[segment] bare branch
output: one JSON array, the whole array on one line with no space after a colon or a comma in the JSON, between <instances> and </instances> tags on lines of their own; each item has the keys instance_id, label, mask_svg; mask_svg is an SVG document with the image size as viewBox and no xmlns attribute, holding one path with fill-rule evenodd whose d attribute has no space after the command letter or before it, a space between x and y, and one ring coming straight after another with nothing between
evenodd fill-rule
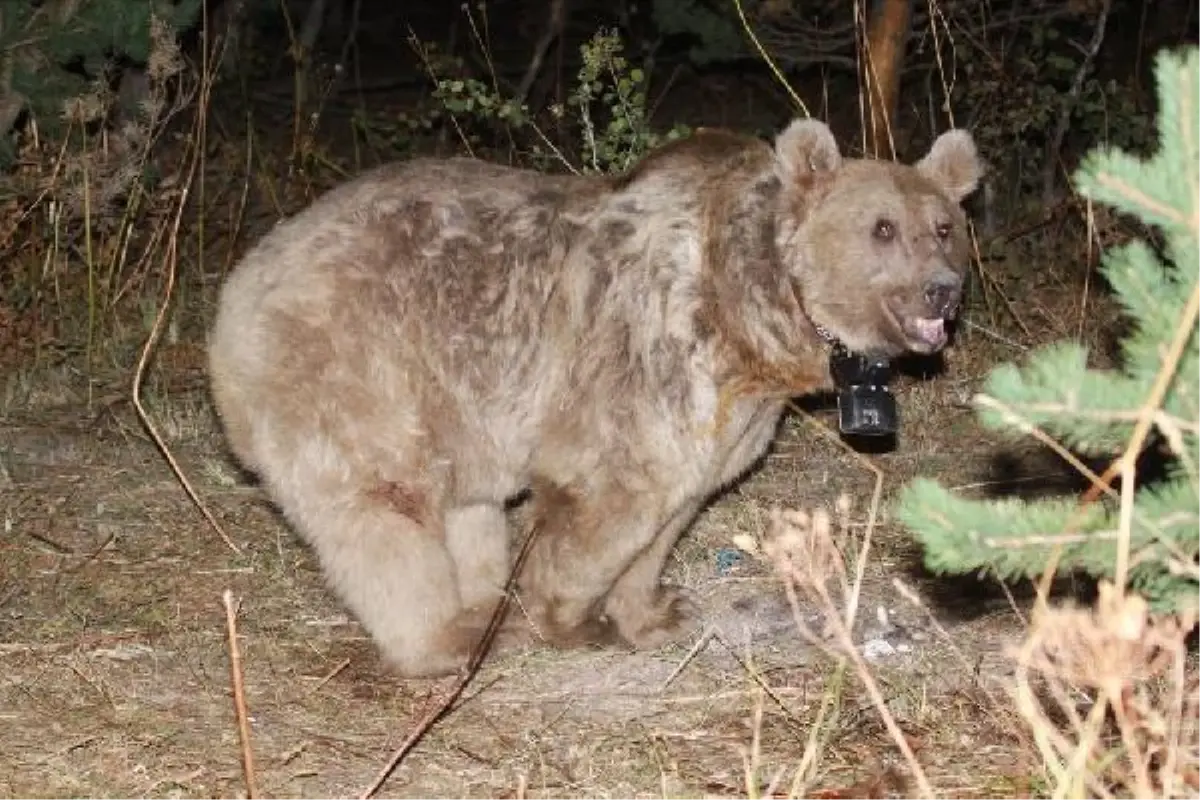
<instances>
[{"instance_id":1,"label":"bare branch","mask_svg":"<svg viewBox=\"0 0 1200 800\"><path fill-rule=\"evenodd\" d=\"M531 60L519 85L515 98L520 103L525 101L542 68L546 54L553 43L561 36L565 26L567 14L567 0L550 0L549 17L545 30L536 45Z\"/></svg>"},{"instance_id":2,"label":"bare branch","mask_svg":"<svg viewBox=\"0 0 1200 800\"><path fill-rule=\"evenodd\" d=\"M1071 115L1078 103L1086 77L1091 71L1092 64L1103 41L1112 0L1102 0L1101 6L1091 41L1084 52L1084 56L1075 74L1070 88L1063 101L1053 136L1048 147L1046 160L1043 166L1043 207L1049 209L1054 203L1054 188L1060 153L1066 134L1069 130Z\"/></svg>"}]
</instances>

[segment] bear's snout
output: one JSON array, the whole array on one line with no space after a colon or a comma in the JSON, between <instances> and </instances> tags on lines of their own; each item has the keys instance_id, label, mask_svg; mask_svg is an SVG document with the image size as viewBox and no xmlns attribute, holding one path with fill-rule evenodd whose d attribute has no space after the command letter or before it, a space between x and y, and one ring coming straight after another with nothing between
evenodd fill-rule
<instances>
[{"instance_id":1,"label":"bear's snout","mask_svg":"<svg viewBox=\"0 0 1200 800\"><path fill-rule=\"evenodd\" d=\"M962 289L962 279L956 274L949 272L941 272L925 284L924 291L924 297L934 315L943 319L952 319L956 314L961 301Z\"/></svg>"}]
</instances>

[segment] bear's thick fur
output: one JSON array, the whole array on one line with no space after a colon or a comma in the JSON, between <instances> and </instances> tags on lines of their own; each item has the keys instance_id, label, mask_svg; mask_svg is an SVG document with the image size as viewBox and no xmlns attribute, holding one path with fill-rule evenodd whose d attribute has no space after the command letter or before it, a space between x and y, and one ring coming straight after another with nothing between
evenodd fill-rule
<instances>
[{"instance_id":1,"label":"bear's thick fur","mask_svg":"<svg viewBox=\"0 0 1200 800\"><path fill-rule=\"evenodd\" d=\"M501 596L512 558L504 503L527 488L538 533L519 581L521 609L538 635L563 644L608 636L636 647L654 647L690 631L692 610L684 595L658 583L665 559L706 499L741 475L765 452L787 397L828 387L828 336L859 352L935 351L945 344L944 320L954 314L968 257L968 235L960 202L977 184L981 168L969 133L948 131L915 166L843 158L825 124L798 119L771 144L726 132L705 131L656 151L622 177L544 175L466 159L420 160L378 168L330 192L271 232L245 256L224 286L210 344L211 388L231 446L318 555L328 581L401 673L416 677L461 668Z\"/></svg>"}]
</instances>

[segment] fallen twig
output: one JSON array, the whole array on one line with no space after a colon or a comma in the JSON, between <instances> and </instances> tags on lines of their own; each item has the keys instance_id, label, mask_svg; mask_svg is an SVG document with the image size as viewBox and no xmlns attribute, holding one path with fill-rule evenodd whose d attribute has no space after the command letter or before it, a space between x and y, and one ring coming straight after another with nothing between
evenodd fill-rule
<instances>
[{"instance_id":1,"label":"fallen twig","mask_svg":"<svg viewBox=\"0 0 1200 800\"><path fill-rule=\"evenodd\" d=\"M231 674L235 714L237 721L241 752L243 775L248 799L259 797L256 781L251 742L251 734L245 694L240 652L237 639L236 618L236 609L232 593L228 588L223 594L223 601L225 609Z\"/></svg>"}]
</instances>

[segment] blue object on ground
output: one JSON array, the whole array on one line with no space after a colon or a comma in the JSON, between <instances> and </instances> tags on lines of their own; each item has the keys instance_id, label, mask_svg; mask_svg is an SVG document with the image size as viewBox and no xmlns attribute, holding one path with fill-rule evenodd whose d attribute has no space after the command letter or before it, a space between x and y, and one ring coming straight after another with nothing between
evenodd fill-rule
<instances>
[{"instance_id":1,"label":"blue object on ground","mask_svg":"<svg viewBox=\"0 0 1200 800\"><path fill-rule=\"evenodd\" d=\"M716 552L716 567L718 575L727 575L742 560L743 556L742 552L735 548L727 548L719 548Z\"/></svg>"}]
</instances>

